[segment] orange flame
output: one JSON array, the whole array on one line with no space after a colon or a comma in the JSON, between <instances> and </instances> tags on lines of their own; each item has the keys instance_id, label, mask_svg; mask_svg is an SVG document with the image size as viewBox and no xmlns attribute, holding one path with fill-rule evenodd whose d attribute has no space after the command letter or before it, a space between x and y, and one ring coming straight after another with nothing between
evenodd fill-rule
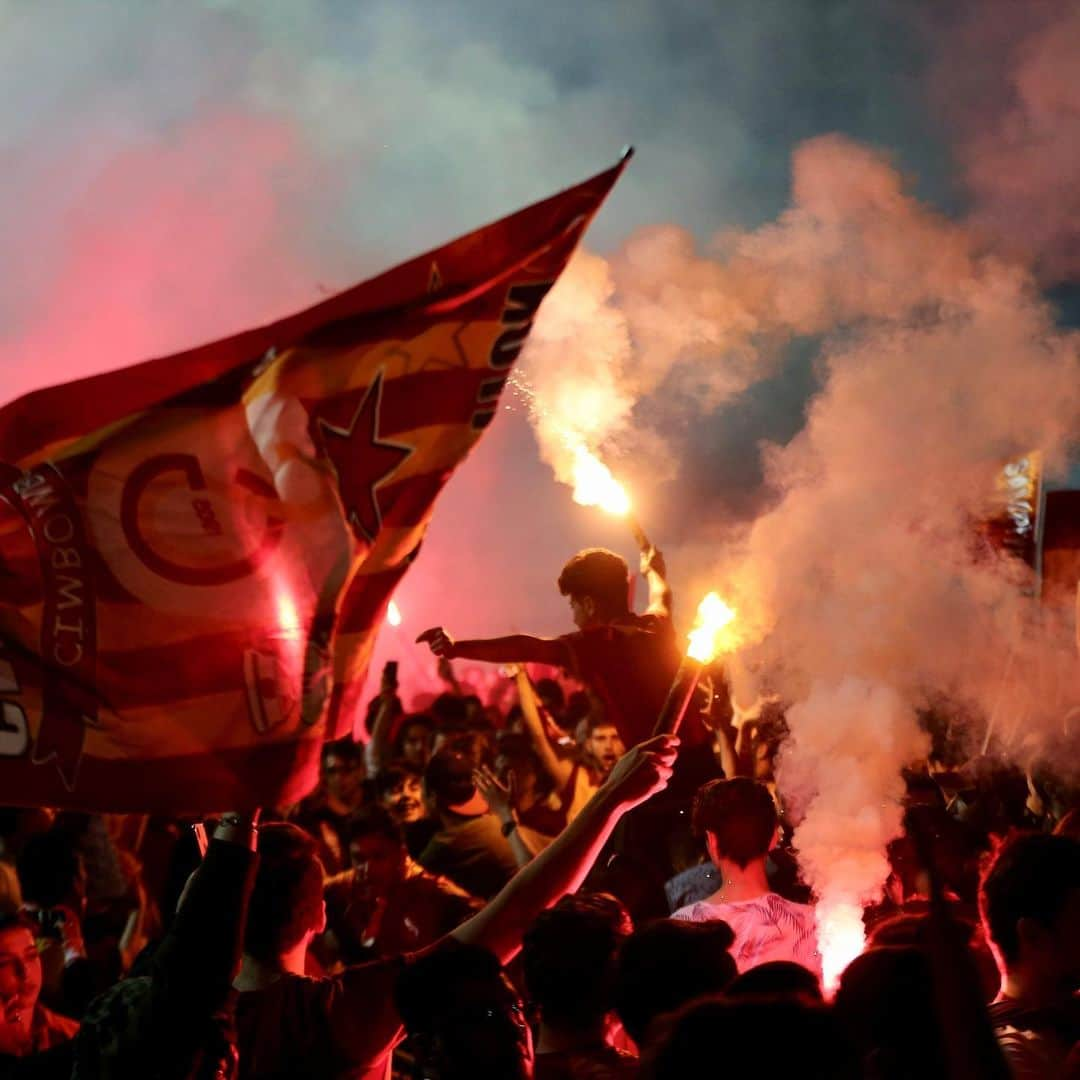
<instances>
[{"instance_id":1,"label":"orange flame","mask_svg":"<svg viewBox=\"0 0 1080 1080\"><path fill-rule=\"evenodd\" d=\"M387 620L391 626L396 627L400 626L402 622L402 615L395 601L390 600L387 610Z\"/></svg>"},{"instance_id":2,"label":"orange flame","mask_svg":"<svg viewBox=\"0 0 1080 1080\"><path fill-rule=\"evenodd\" d=\"M625 489L614 477L606 465L582 444L573 445L573 499L581 506L596 506L613 515L622 516L627 514L631 507L631 501Z\"/></svg>"},{"instance_id":3,"label":"orange flame","mask_svg":"<svg viewBox=\"0 0 1080 1080\"><path fill-rule=\"evenodd\" d=\"M723 601L717 592L709 592L699 604L694 626L689 635L688 656L702 663L710 663L720 652L731 648L731 638L725 632L735 620L737 612Z\"/></svg>"}]
</instances>

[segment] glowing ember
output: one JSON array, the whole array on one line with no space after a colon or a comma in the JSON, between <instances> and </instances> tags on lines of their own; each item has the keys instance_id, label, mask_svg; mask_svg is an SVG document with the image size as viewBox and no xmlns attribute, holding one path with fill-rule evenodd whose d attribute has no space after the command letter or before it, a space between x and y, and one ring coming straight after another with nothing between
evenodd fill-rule
<instances>
[{"instance_id":1,"label":"glowing ember","mask_svg":"<svg viewBox=\"0 0 1080 1080\"><path fill-rule=\"evenodd\" d=\"M822 979L825 992L831 996L838 984L841 975L848 965L863 951L865 944L865 933L862 908L858 903L828 902L820 901L815 908L818 931L818 943L822 961Z\"/></svg>"},{"instance_id":2,"label":"glowing ember","mask_svg":"<svg viewBox=\"0 0 1080 1080\"><path fill-rule=\"evenodd\" d=\"M709 592L699 605L694 627L688 636L690 644L687 652L690 657L702 663L707 663L714 659L724 648L724 632L736 618L736 611L724 602L716 592Z\"/></svg>"},{"instance_id":3,"label":"glowing ember","mask_svg":"<svg viewBox=\"0 0 1080 1080\"><path fill-rule=\"evenodd\" d=\"M402 621L402 615L395 601L390 600L387 610L387 620L391 626L397 627L401 625Z\"/></svg>"},{"instance_id":4,"label":"glowing ember","mask_svg":"<svg viewBox=\"0 0 1080 1080\"><path fill-rule=\"evenodd\" d=\"M596 506L611 514L622 516L629 512L631 504L628 494L606 466L582 444L577 444L573 449L573 500L582 506Z\"/></svg>"}]
</instances>

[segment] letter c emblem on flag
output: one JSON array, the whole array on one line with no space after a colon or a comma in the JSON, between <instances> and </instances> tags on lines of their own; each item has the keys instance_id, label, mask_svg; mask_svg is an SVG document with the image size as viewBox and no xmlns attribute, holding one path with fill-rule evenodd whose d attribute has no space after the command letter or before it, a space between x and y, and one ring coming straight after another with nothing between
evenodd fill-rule
<instances>
[{"instance_id":1,"label":"letter c emblem on flag","mask_svg":"<svg viewBox=\"0 0 1080 1080\"><path fill-rule=\"evenodd\" d=\"M259 542L248 555L214 565L201 566L181 563L158 551L139 524L140 501L150 484L167 473L180 472L188 489L195 495L209 488L197 456L185 453L162 453L146 460L133 470L124 485L121 498L121 526L130 549L144 565L159 576L181 585L204 586L224 585L245 577L256 571L280 543L285 522L272 515L268 516ZM232 482L249 493L269 499L277 499L273 486L249 469L238 467ZM198 515L208 532L220 534L221 530L208 499L198 497L192 501L193 512Z\"/></svg>"}]
</instances>

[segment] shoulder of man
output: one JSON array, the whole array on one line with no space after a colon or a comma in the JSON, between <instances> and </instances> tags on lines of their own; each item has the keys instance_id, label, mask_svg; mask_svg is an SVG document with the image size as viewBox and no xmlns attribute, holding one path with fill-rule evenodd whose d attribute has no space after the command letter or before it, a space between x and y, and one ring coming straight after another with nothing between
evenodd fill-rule
<instances>
[{"instance_id":1,"label":"shoulder of man","mask_svg":"<svg viewBox=\"0 0 1080 1080\"><path fill-rule=\"evenodd\" d=\"M696 901L673 912L671 918L683 921L704 922L722 918L715 906L702 901Z\"/></svg>"}]
</instances>

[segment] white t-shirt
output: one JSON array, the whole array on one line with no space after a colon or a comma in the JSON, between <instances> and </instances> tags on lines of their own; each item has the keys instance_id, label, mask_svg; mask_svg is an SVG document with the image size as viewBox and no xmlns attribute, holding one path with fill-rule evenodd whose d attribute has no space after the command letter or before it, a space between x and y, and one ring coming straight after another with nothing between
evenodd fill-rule
<instances>
[{"instance_id":1,"label":"white t-shirt","mask_svg":"<svg viewBox=\"0 0 1080 1080\"><path fill-rule=\"evenodd\" d=\"M702 900L682 908L673 914L672 918L694 922L722 920L730 926L736 937L731 952L739 973L764 963L774 961L794 961L821 977L821 961L817 946L815 915L812 906L794 903L771 893L750 900L717 904Z\"/></svg>"}]
</instances>

